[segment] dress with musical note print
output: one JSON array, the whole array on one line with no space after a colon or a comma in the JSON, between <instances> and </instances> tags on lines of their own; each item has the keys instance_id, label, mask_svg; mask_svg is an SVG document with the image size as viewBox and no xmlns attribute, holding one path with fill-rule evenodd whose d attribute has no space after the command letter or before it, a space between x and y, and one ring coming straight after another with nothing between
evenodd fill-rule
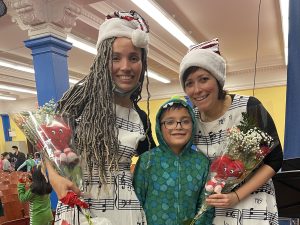
<instances>
[{"instance_id":1,"label":"dress with musical note print","mask_svg":"<svg viewBox=\"0 0 300 225\"><path fill-rule=\"evenodd\" d=\"M106 165L107 177L107 184L100 184L98 171L95 168L92 172L92 179L90 183L88 180L88 173L86 169L84 172L84 198L86 202L90 204L90 211L91 215L99 224L108 225L145 225L147 224L144 212L137 198L132 185L132 175L130 171L131 158L136 153L136 149L139 142L145 139L145 134L143 124L138 113L135 109L130 109L117 105L116 106L116 111L117 115L116 122L118 130L119 148L119 156L118 171L112 173L108 172L109 165ZM77 218L79 215L80 221L84 221L83 216L79 214L71 208L63 205L59 201L58 205L57 214L55 219L57 224L64 220L71 221L73 217ZM85 223L80 223L81 225Z\"/></svg>"},{"instance_id":2,"label":"dress with musical note print","mask_svg":"<svg viewBox=\"0 0 300 225\"><path fill-rule=\"evenodd\" d=\"M213 159L219 155L220 155L224 147L224 143L226 136L226 131L236 125L239 125L242 118L242 112L246 112L250 115L255 115L256 118L261 118L267 123L264 123L257 121L260 127L273 137L278 137L276 129L272 119L267 111L257 99L253 97L237 95L230 95L232 99L231 105L225 114L216 120L209 122L205 122L201 120L199 112L197 108L194 109L198 125L197 132L195 136L194 142L199 150L206 154L209 158ZM232 208L216 208L215 213L214 225L226 224L227 225L278 225L278 213L274 186L271 178L263 186L259 188ZM271 154L264 161L264 163L272 167L276 172L280 167L276 166L281 164L282 149L279 142L279 145L273 149Z\"/></svg>"}]
</instances>

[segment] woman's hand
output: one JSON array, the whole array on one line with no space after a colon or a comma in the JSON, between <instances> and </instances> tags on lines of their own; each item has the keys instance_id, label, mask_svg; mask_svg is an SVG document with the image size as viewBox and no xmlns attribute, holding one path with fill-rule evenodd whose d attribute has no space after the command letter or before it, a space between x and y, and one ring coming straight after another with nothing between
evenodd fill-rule
<instances>
[{"instance_id":1,"label":"woman's hand","mask_svg":"<svg viewBox=\"0 0 300 225\"><path fill-rule=\"evenodd\" d=\"M69 191L73 191L74 192L79 196L80 196L80 191L79 189L74 183L67 179L61 176L57 173L56 172L52 174L52 176L49 175L50 184L51 184L53 188L57 195L58 199L60 199L66 196Z\"/></svg>"},{"instance_id":2,"label":"woman's hand","mask_svg":"<svg viewBox=\"0 0 300 225\"><path fill-rule=\"evenodd\" d=\"M226 208L231 207L237 204L239 201L238 197L235 192L229 192L231 193L223 194L213 194L207 197L206 201L207 203L208 204L215 207Z\"/></svg>"},{"instance_id":3,"label":"woman's hand","mask_svg":"<svg viewBox=\"0 0 300 225\"><path fill-rule=\"evenodd\" d=\"M67 192L71 191L75 192L79 197L81 195L80 190L74 183L58 174L52 166L50 162L47 160L45 160L46 167L48 172L49 178L50 183L57 195L58 199L60 199L66 196L67 194Z\"/></svg>"}]
</instances>

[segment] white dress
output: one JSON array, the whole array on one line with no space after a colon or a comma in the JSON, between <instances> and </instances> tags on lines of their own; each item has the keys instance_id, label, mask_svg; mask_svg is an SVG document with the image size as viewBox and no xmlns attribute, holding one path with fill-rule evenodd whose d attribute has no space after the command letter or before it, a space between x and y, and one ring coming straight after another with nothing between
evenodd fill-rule
<instances>
[{"instance_id":1,"label":"white dress","mask_svg":"<svg viewBox=\"0 0 300 225\"><path fill-rule=\"evenodd\" d=\"M246 198L232 208L216 208L215 215L216 216L213 222L213 225L254 225L278 225L278 214L274 186L271 178L269 181ZM197 132L196 133L194 142L198 149L208 156L211 160L220 154L223 149L223 142L225 138L227 129L240 124L242 117L242 112L247 112L247 104L250 98L246 96L235 95L231 105L227 112L217 120L210 122L203 122L200 118L198 109L195 108L196 119L198 122Z\"/></svg>"},{"instance_id":2,"label":"white dress","mask_svg":"<svg viewBox=\"0 0 300 225\"><path fill-rule=\"evenodd\" d=\"M145 134L142 122L138 114L134 109L129 109L118 105L116 106L117 120L117 126L119 133L119 147L121 154L119 154L119 171L107 176L107 185L99 185L98 170L94 168L91 183L88 182L87 171L84 172L84 198L86 202L90 204L90 213L93 218L94 225L146 225L146 218L141 206L137 198L132 185L132 175L130 171L131 158L134 155L139 142L140 141L145 139ZM86 220L82 214L75 210L58 202L55 219L55 225L61 225L64 219L73 225L84 224ZM105 168L109 168L107 164Z\"/></svg>"}]
</instances>

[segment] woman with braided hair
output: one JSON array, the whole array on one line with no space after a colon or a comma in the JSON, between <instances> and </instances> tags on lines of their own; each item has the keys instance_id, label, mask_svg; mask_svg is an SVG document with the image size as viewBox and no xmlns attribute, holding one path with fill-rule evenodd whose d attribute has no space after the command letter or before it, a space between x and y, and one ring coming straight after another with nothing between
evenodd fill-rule
<instances>
[{"instance_id":1,"label":"woman with braided hair","mask_svg":"<svg viewBox=\"0 0 300 225\"><path fill-rule=\"evenodd\" d=\"M77 124L75 132L76 147L82 152L84 177L83 183L84 199L90 205L89 209L95 225L96 224L111 224L117 225L146 224L145 216L133 189L130 171L131 156L140 154L155 146L151 133L150 122L146 113L139 108L137 103L141 98L141 93L147 67L148 35L148 26L142 17L134 11L128 12L116 12L112 15L108 15L106 21L100 26L97 47L98 53L90 69L90 73L81 81L67 91L58 103L58 110L62 113L73 115L77 118ZM48 170L50 182L60 199L66 195L67 191L72 190L79 195L80 191L73 183L57 174L47 161L46 165ZM80 224L80 221L84 221L84 216L75 209L58 202L55 220L55 224ZM146 75L148 99L149 102L148 79Z\"/></svg>"}]
</instances>

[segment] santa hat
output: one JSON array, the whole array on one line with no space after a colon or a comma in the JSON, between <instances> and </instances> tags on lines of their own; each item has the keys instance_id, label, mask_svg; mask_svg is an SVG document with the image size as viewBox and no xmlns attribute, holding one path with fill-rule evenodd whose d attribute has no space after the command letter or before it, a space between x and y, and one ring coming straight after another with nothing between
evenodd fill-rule
<instances>
[{"instance_id":1,"label":"santa hat","mask_svg":"<svg viewBox=\"0 0 300 225\"><path fill-rule=\"evenodd\" d=\"M226 74L226 63L224 59L220 54L219 49L219 43L217 38L213 39L213 40L205 42L191 46L188 52L181 61L179 75L180 83L185 90L184 83L187 77L182 77L187 69L193 66L199 67L206 70L214 76L218 81L222 87L224 86Z\"/></svg>"},{"instance_id":2,"label":"santa hat","mask_svg":"<svg viewBox=\"0 0 300 225\"><path fill-rule=\"evenodd\" d=\"M117 11L112 14L106 16L105 22L100 26L97 44L97 48L102 41L109 38L116 37L126 37L132 40L134 46L147 49L148 48L149 38L148 36L149 30L148 24L145 21L137 12L132 10L128 12L121 12Z\"/></svg>"}]
</instances>

